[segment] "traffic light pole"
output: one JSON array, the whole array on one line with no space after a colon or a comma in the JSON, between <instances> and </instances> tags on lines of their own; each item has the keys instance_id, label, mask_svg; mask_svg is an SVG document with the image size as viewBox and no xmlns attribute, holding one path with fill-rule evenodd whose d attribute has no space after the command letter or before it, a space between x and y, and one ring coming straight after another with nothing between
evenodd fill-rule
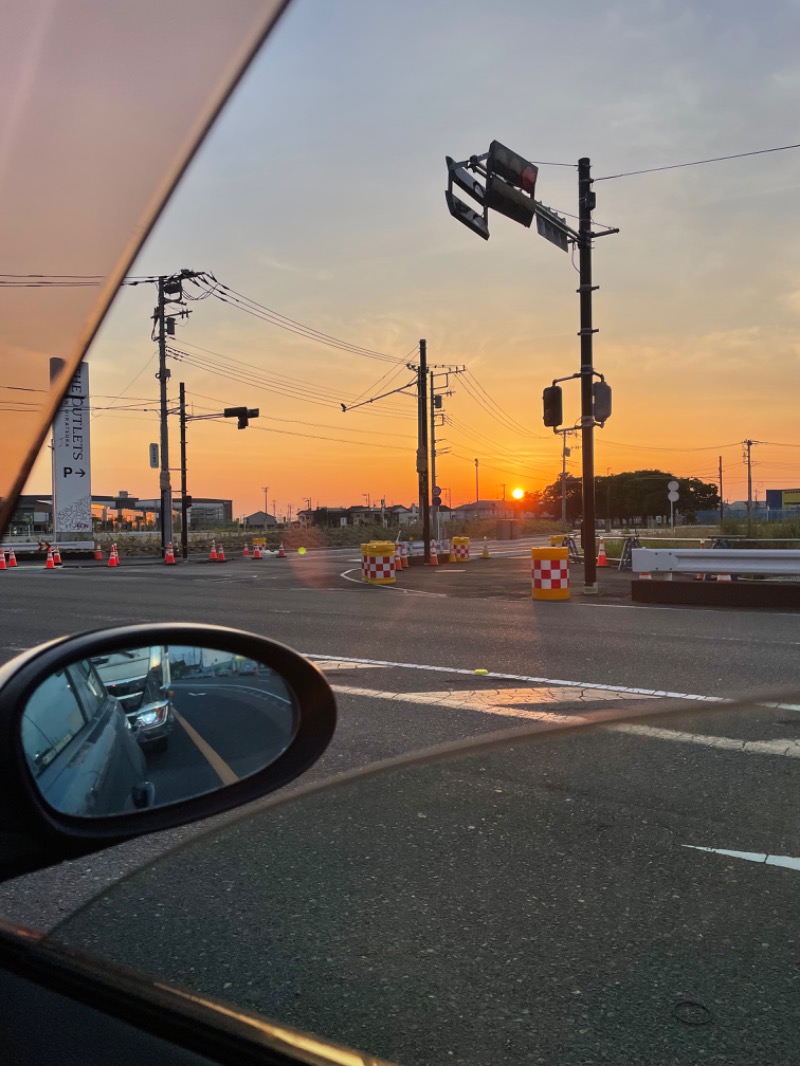
<instances>
[{"instance_id":1,"label":"traffic light pole","mask_svg":"<svg viewBox=\"0 0 800 1066\"><path fill-rule=\"evenodd\" d=\"M595 197L592 187L590 158L582 157L578 162L579 208L579 225L578 229L580 322L582 467L582 488L583 510L582 543L584 559L584 595L596 595L598 591L596 565L596 513L595 498L593 385L594 381L593 352L592 295L596 287L592 285L592 213Z\"/></svg>"},{"instance_id":2,"label":"traffic light pole","mask_svg":"<svg viewBox=\"0 0 800 1066\"><path fill-rule=\"evenodd\" d=\"M168 279L162 275L158 280L158 303L156 311L157 317L159 364L158 376L160 387L160 447L161 465L159 482L162 554L166 555L167 545L172 542L173 536L172 509L172 495L169 462L168 405L167 389L169 374L166 364L165 284Z\"/></svg>"}]
</instances>

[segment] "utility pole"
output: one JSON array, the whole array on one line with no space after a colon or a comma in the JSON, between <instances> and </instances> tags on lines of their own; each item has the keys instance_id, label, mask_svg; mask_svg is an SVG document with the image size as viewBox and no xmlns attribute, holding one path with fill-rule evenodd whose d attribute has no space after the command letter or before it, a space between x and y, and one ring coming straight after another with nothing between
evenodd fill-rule
<instances>
[{"instance_id":1,"label":"utility pole","mask_svg":"<svg viewBox=\"0 0 800 1066\"><path fill-rule=\"evenodd\" d=\"M188 517L187 494L187 469L186 446L186 417L185 384L180 381L179 386L180 441L181 489L181 555L185 561L188 557Z\"/></svg>"},{"instance_id":2,"label":"utility pole","mask_svg":"<svg viewBox=\"0 0 800 1066\"><path fill-rule=\"evenodd\" d=\"M479 459L475 458L474 462L475 466L475 474L476 496L476 503L478 503L480 499L479 492Z\"/></svg>"},{"instance_id":3,"label":"utility pole","mask_svg":"<svg viewBox=\"0 0 800 1066\"><path fill-rule=\"evenodd\" d=\"M556 430L562 437L562 462L561 485L561 522L563 531L567 532L566 502L567 500L566 479L566 461L570 454L570 449L566 446L567 434L578 431L573 428L568 429L560 429Z\"/></svg>"},{"instance_id":4,"label":"utility pole","mask_svg":"<svg viewBox=\"0 0 800 1066\"><path fill-rule=\"evenodd\" d=\"M747 516L748 534L752 533L752 473L751 450L754 442L748 439L743 442L745 450L745 459L747 467Z\"/></svg>"},{"instance_id":5,"label":"utility pole","mask_svg":"<svg viewBox=\"0 0 800 1066\"><path fill-rule=\"evenodd\" d=\"M595 195L592 186L590 158L582 157L578 162L579 210L579 275L581 383L582 473L583 522L582 539L584 558L584 595L597 594L596 555L595 532L596 528L594 462L594 388L592 295L595 288L592 284L592 213L595 203Z\"/></svg>"},{"instance_id":6,"label":"utility pole","mask_svg":"<svg viewBox=\"0 0 800 1066\"><path fill-rule=\"evenodd\" d=\"M268 501L268 495L269 487L265 486L261 488L264 493L264 502L265 524L265 531L267 527Z\"/></svg>"},{"instance_id":7,"label":"utility pole","mask_svg":"<svg viewBox=\"0 0 800 1066\"><path fill-rule=\"evenodd\" d=\"M429 448L428 430L427 389L428 384L427 343L425 339L421 339L419 343L420 359L418 369L417 385L418 405L418 438L417 461L419 503L423 526L423 558L425 564L430 564L430 543L431 539L430 518Z\"/></svg>"},{"instance_id":8,"label":"utility pole","mask_svg":"<svg viewBox=\"0 0 800 1066\"><path fill-rule=\"evenodd\" d=\"M166 298L165 291L167 279L164 275L158 278L158 302L156 310L158 338L159 366L158 376L160 387L160 447L161 467L159 480L162 554L166 554L167 545L172 542L173 535L172 520L172 494L169 463L168 406L167 386L170 373L166 365L166 332L165 309Z\"/></svg>"},{"instance_id":9,"label":"utility pole","mask_svg":"<svg viewBox=\"0 0 800 1066\"><path fill-rule=\"evenodd\" d=\"M435 401L434 372L432 369L429 373L430 389L430 440L429 444L430 466L430 489L434 488L437 484L436 477L436 456L435 411L436 413ZM435 539L438 541L440 535L439 522L439 508L437 505L435 517Z\"/></svg>"},{"instance_id":10,"label":"utility pole","mask_svg":"<svg viewBox=\"0 0 800 1066\"><path fill-rule=\"evenodd\" d=\"M720 502L719 506L720 518L720 524L722 524L724 517L723 477L723 461L722 456L719 456L719 488Z\"/></svg>"}]
</instances>

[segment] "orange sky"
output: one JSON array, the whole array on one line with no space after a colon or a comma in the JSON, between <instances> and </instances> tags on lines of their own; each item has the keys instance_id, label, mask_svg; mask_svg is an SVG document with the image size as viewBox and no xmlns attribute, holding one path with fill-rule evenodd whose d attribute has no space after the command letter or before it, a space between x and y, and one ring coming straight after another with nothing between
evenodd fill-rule
<instances>
[{"instance_id":1,"label":"orange sky","mask_svg":"<svg viewBox=\"0 0 800 1066\"><path fill-rule=\"evenodd\" d=\"M424 4L363 6L347 0L333 12L317 0L293 7L207 142L135 267L136 274L202 269L259 303L335 337L403 360L426 337L430 362L467 365L472 376L451 381L437 480L455 505L475 498L474 457L480 458L480 497L497 497L517 486L537 489L558 477L561 441L541 423L541 388L578 368L577 278L568 255L505 218L490 217L491 239L485 244L448 216L444 201L445 153L462 159L498 138L532 159L571 162L590 154L596 176L791 143L800 70L791 41L798 14L781 5L769 14L733 4L723 28L698 1L675 8L626 2L604 9L586 37L559 4L537 16L537 28L571 35L570 57L541 51L525 68L529 91L509 98L507 70L523 60L534 20L527 3L503 3L488 38L477 6L468 32ZM621 228L595 245L595 362L614 389L614 415L597 436L597 473L653 466L713 481L723 455L726 499L742 499L746 490L740 443L746 436L765 443L753 448L755 492L800 485L797 423L800 262L795 241L800 152L788 152L596 183L598 221ZM259 378L238 381L172 361L171 396L183 379L198 414L233 405L258 406L263 416L246 432L214 421L189 425L190 493L233 498L236 516L261 509L267 484L271 508L360 504L364 496L409 504L416 496L414 403L404 398L342 414L338 402L382 390L391 365L311 342L210 298L179 324L175 345L216 360L219 369L290 377L292 397ZM147 466L147 445L158 438L154 346L149 339L154 289L124 289L91 352L94 492L157 495L157 473ZM576 212L575 168L542 165L536 197L562 211ZM570 422L578 416L578 385L565 384L565 412ZM30 488L49 489L48 464L40 462ZM177 418L172 427L173 466L178 466ZM580 451L575 446L568 469L580 473ZM147 405L153 413L120 409L127 404ZM388 388L412 377L401 369ZM311 29L321 21L327 47Z\"/></svg>"}]
</instances>

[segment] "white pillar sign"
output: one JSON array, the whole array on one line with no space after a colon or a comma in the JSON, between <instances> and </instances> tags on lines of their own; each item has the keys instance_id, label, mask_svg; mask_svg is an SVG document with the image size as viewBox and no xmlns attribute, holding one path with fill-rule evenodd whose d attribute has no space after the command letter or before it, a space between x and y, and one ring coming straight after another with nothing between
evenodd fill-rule
<instances>
[{"instance_id":1,"label":"white pillar sign","mask_svg":"<svg viewBox=\"0 0 800 1066\"><path fill-rule=\"evenodd\" d=\"M53 423L53 485L56 516L55 530L59 534L92 533L90 450L90 411L88 366L84 361L73 376ZM51 360L51 381L58 372L60 360Z\"/></svg>"}]
</instances>

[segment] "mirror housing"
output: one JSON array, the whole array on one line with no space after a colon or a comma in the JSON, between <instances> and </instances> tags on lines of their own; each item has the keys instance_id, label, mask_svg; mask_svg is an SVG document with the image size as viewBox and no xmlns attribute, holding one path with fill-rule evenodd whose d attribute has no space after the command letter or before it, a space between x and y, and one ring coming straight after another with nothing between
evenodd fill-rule
<instances>
[{"instance_id":1,"label":"mirror housing","mask_svg":"<svg viewBox=\"0 0 800 1066\"><path fill-rule=\"evenodd\" d=\"M294 780L314 764L327 747L336 727L336 702L327 679L312 663L285 645L257 635L223 627L178 623L132 625L90 632L53 641L23 653L0 668L0 880L96 851L138 836L175 827L217 815L257 800ZM31 695L54 673L80 660L106 656L137 646L173 644L226 651L259 662L282 677L296 701L297 720L290 744L264 768L208 793L160 807L146 806L129 812L87 819L59 812L45 802L35 784L22 747L21 734L22 717Z\"/></svg>"}]
</instances>

